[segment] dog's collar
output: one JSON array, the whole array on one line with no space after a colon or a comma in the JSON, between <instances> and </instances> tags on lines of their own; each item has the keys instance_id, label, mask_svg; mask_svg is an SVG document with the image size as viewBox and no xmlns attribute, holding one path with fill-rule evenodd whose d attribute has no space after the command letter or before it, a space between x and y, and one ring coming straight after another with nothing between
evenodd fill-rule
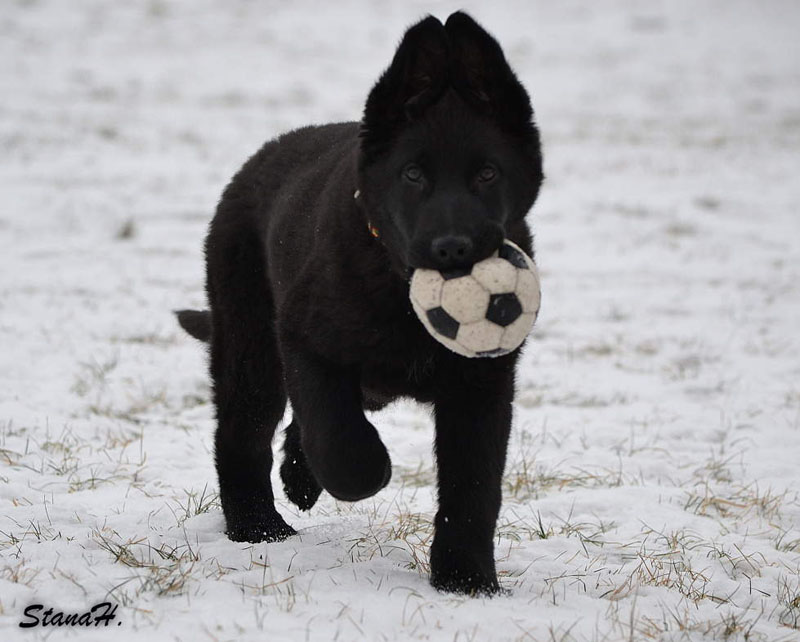
<instances>
[{"instance_id":1,"label":"dog's collar","mask_svg":"<svg viewBox=\"0 0 800 642\"><path fill-rule=\"evenodd\" d=\"M379 239L380 235L379 231L376 226L373 225L368 218L367 222L367 226L370 233L374 238ZM358 200L360 196L360 190L356 189L353 196L354 200Z\"/></svg>"}]
</instances>

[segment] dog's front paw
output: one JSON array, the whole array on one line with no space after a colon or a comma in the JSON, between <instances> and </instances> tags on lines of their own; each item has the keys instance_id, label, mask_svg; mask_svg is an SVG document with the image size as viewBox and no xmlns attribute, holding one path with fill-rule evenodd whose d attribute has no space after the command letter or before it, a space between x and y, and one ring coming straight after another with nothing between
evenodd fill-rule
<instances>
[{"instance_id":1,"label":"dog's front paw","mask_svg":"<svg viewBox=\"0 0 800 642\"><path fill-rule=\"evenodd\" d=\"M439 591L476 596L489 596L508 593L500 587L496 577L494 562L492 555L478 554L467 549L451 547L434 543L431 550L431 585Z\"/></svg>"},{"instance_id":2,"label":"dog's front paw","mask_svg":"<svg viewBox=\"0 0 800 642\"><path fill-rule=\"evenodd\" d=\"M323 481L325 489L335 498L341 501L354 502L371 497L387 486L391 478L391 463L387 452L386 456L353 460L344 466L337 467L329 466Z\"/></svg>"},{"instance_id":3,"label":"dog's front paw","mask_svg":"<svg viewBox=\"0 0 800 642\"><path fill-rule=\"evenodd\" d=\"M390 457L375 428L366 419L363 423L332 437L312 434L307 440L304 435L303 448L313 474L324 489L336 499L353 502L373 496L389 483L392 471Z\"/></svg>"},{"instance_id":4,"label":"dog's front paw","mask_svg":"<svg viewBox=\"0 0 800 642\"><path fill-rule=\"evenodd\" d=\"M231 541L255 543L264 542L275 542L282 541L296 534L295 530L290 526L277 514L269 518L255 519L226 519L227 527L226 534Z\"/></svg>"}]
</instances>

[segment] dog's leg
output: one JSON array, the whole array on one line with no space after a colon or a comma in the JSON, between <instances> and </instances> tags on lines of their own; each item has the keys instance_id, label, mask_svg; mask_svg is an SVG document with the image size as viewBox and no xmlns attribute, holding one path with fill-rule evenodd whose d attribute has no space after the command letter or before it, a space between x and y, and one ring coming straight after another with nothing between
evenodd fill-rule
<instances>
[{"instance_id":1,"label":"dog's leg","mask_svg":"<svg viewBox=\"0 0 800 642\"><path fill-rule=\"evenodd\" d=\"M285 438L283 446L284 459L280 469L280 473L287 498L302 510L309 510L317 501L322 489L310 470L304 453L301 446L301 432L297 421L293 420L285 431Z\"/></svg>"},{"instance_id":2,"label":"dog's leg","mask_svg":"<svg viewBox=\"0 0 800 642\"><path fill-rule=\"evenodd\" d=\"M223 339L224 329L218 329L215 318L215 331L211 346L211 358L218 426L215 436L215 457L222 504L229 538L235 541L279 541L295 533L276 511L270 477L272 462L271 441L276 425L284 413L286 399L281 380L281 371L274 345L270 345L269 326L265 325L244 335L233 333Z\"/></svg>"},{"instance_id":3,"label":"dog's leg","mask_svg":"<svg viewBox=\"0 0 800 642\"><path fill-rule=\"evenodd\" d=\"M495 570L493 542L496 523L501 503L501 483L511 422L514 389L513 358L504 363L487 364L483 370L472 364L453 365L435 399L436 435L435 445L438 468L439 507L435 520L435 534L431 549L431 582L436 589L469 594L490 594L499 591Z\"/></svg>"},{"instance_id":4,"label":"dog's leg","mask_svg":"<svg viewBox=\"0 0 800 642\"><path fill-rule=\"evenodd\" d=\"M271 440L275 429L285 410L286 398L281 365L275 341L272 304L265 275L263 253L260 242L254 231L218 226L213 227L207 242L208 270L208 291L212 318L210 367L218 425L215 435L215 456L221 499L229 538L235 541L279 541L295 532L276 511L270 477L272 462Z\"/></svg>"},{"instance_id":5,"label":"dog's leg","mask_svg":"<svg viewBox=\"0 0 800 642\"><path fill-rule=\"evenodd\" d=\"M355 369L336 366L304 350L300 342L284 337L281 342L285 364L287 386L294 413L300 423L302 449L315 478L325 490L339 500L356 501L373 495L387 485L391 475L391 466L388 454L375 428L364 416L359 372Z\"/></svg>"}]
</instances>

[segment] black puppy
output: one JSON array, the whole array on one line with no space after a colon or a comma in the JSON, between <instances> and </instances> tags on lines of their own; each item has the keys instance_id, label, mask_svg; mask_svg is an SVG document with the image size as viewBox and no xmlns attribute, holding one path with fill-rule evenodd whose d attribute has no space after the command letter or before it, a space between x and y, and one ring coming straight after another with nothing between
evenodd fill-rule
<instances>
[{"instance_id":1,"label":"black puppy","mask_svg":"<svg viewBox=\"0 0 800 642\"><path fill-rule=\"evenodd\" d=\"M210 342L210 366L218 423L215 444L220 493L229 538L238 541L276 541L295 533L275 509L270 477L272 435L290 399L294 418L287 430L281 475L288 498L302 509L310 509L323 489L340 500L354 501L374 495L388 483L392 472L387 450L364 412L403 396L434 405L439 499L431 557L431 583L439 589L469 593L498 591L492 548L510 427L517 352L495 359L467 359L448 351L428 334L411 310L408 279L414 268L456 269L489 257L506 236L532 255L532 239L524 218L537 196L542 179L540 146L528 95L509 67L498 43L465 13L453 13L444 24L430 16L407 30L392 62L369 94L362 121L303 128L266 143L241 169L224 191L206 241L208 312L180 311L180 322L193 336Z\"/></svg>"}]
</instances>

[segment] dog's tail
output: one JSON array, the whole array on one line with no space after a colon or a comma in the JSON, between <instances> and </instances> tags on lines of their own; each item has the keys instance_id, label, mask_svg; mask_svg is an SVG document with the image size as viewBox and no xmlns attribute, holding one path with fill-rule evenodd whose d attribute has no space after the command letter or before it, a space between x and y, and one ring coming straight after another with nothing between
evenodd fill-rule
<instances>
[{"instance_id":1,"label":"dog's tail","mask_svg":"<svg viewBox=\"0 0 800 642\"><path fill-rule=\"evenodd\" d=\"M175 313L179 323L184 330L193 337L204 342L209 342L211 337L211 315L210 311L186 310L177 310Z\"/></svg>"}]
</instances>

